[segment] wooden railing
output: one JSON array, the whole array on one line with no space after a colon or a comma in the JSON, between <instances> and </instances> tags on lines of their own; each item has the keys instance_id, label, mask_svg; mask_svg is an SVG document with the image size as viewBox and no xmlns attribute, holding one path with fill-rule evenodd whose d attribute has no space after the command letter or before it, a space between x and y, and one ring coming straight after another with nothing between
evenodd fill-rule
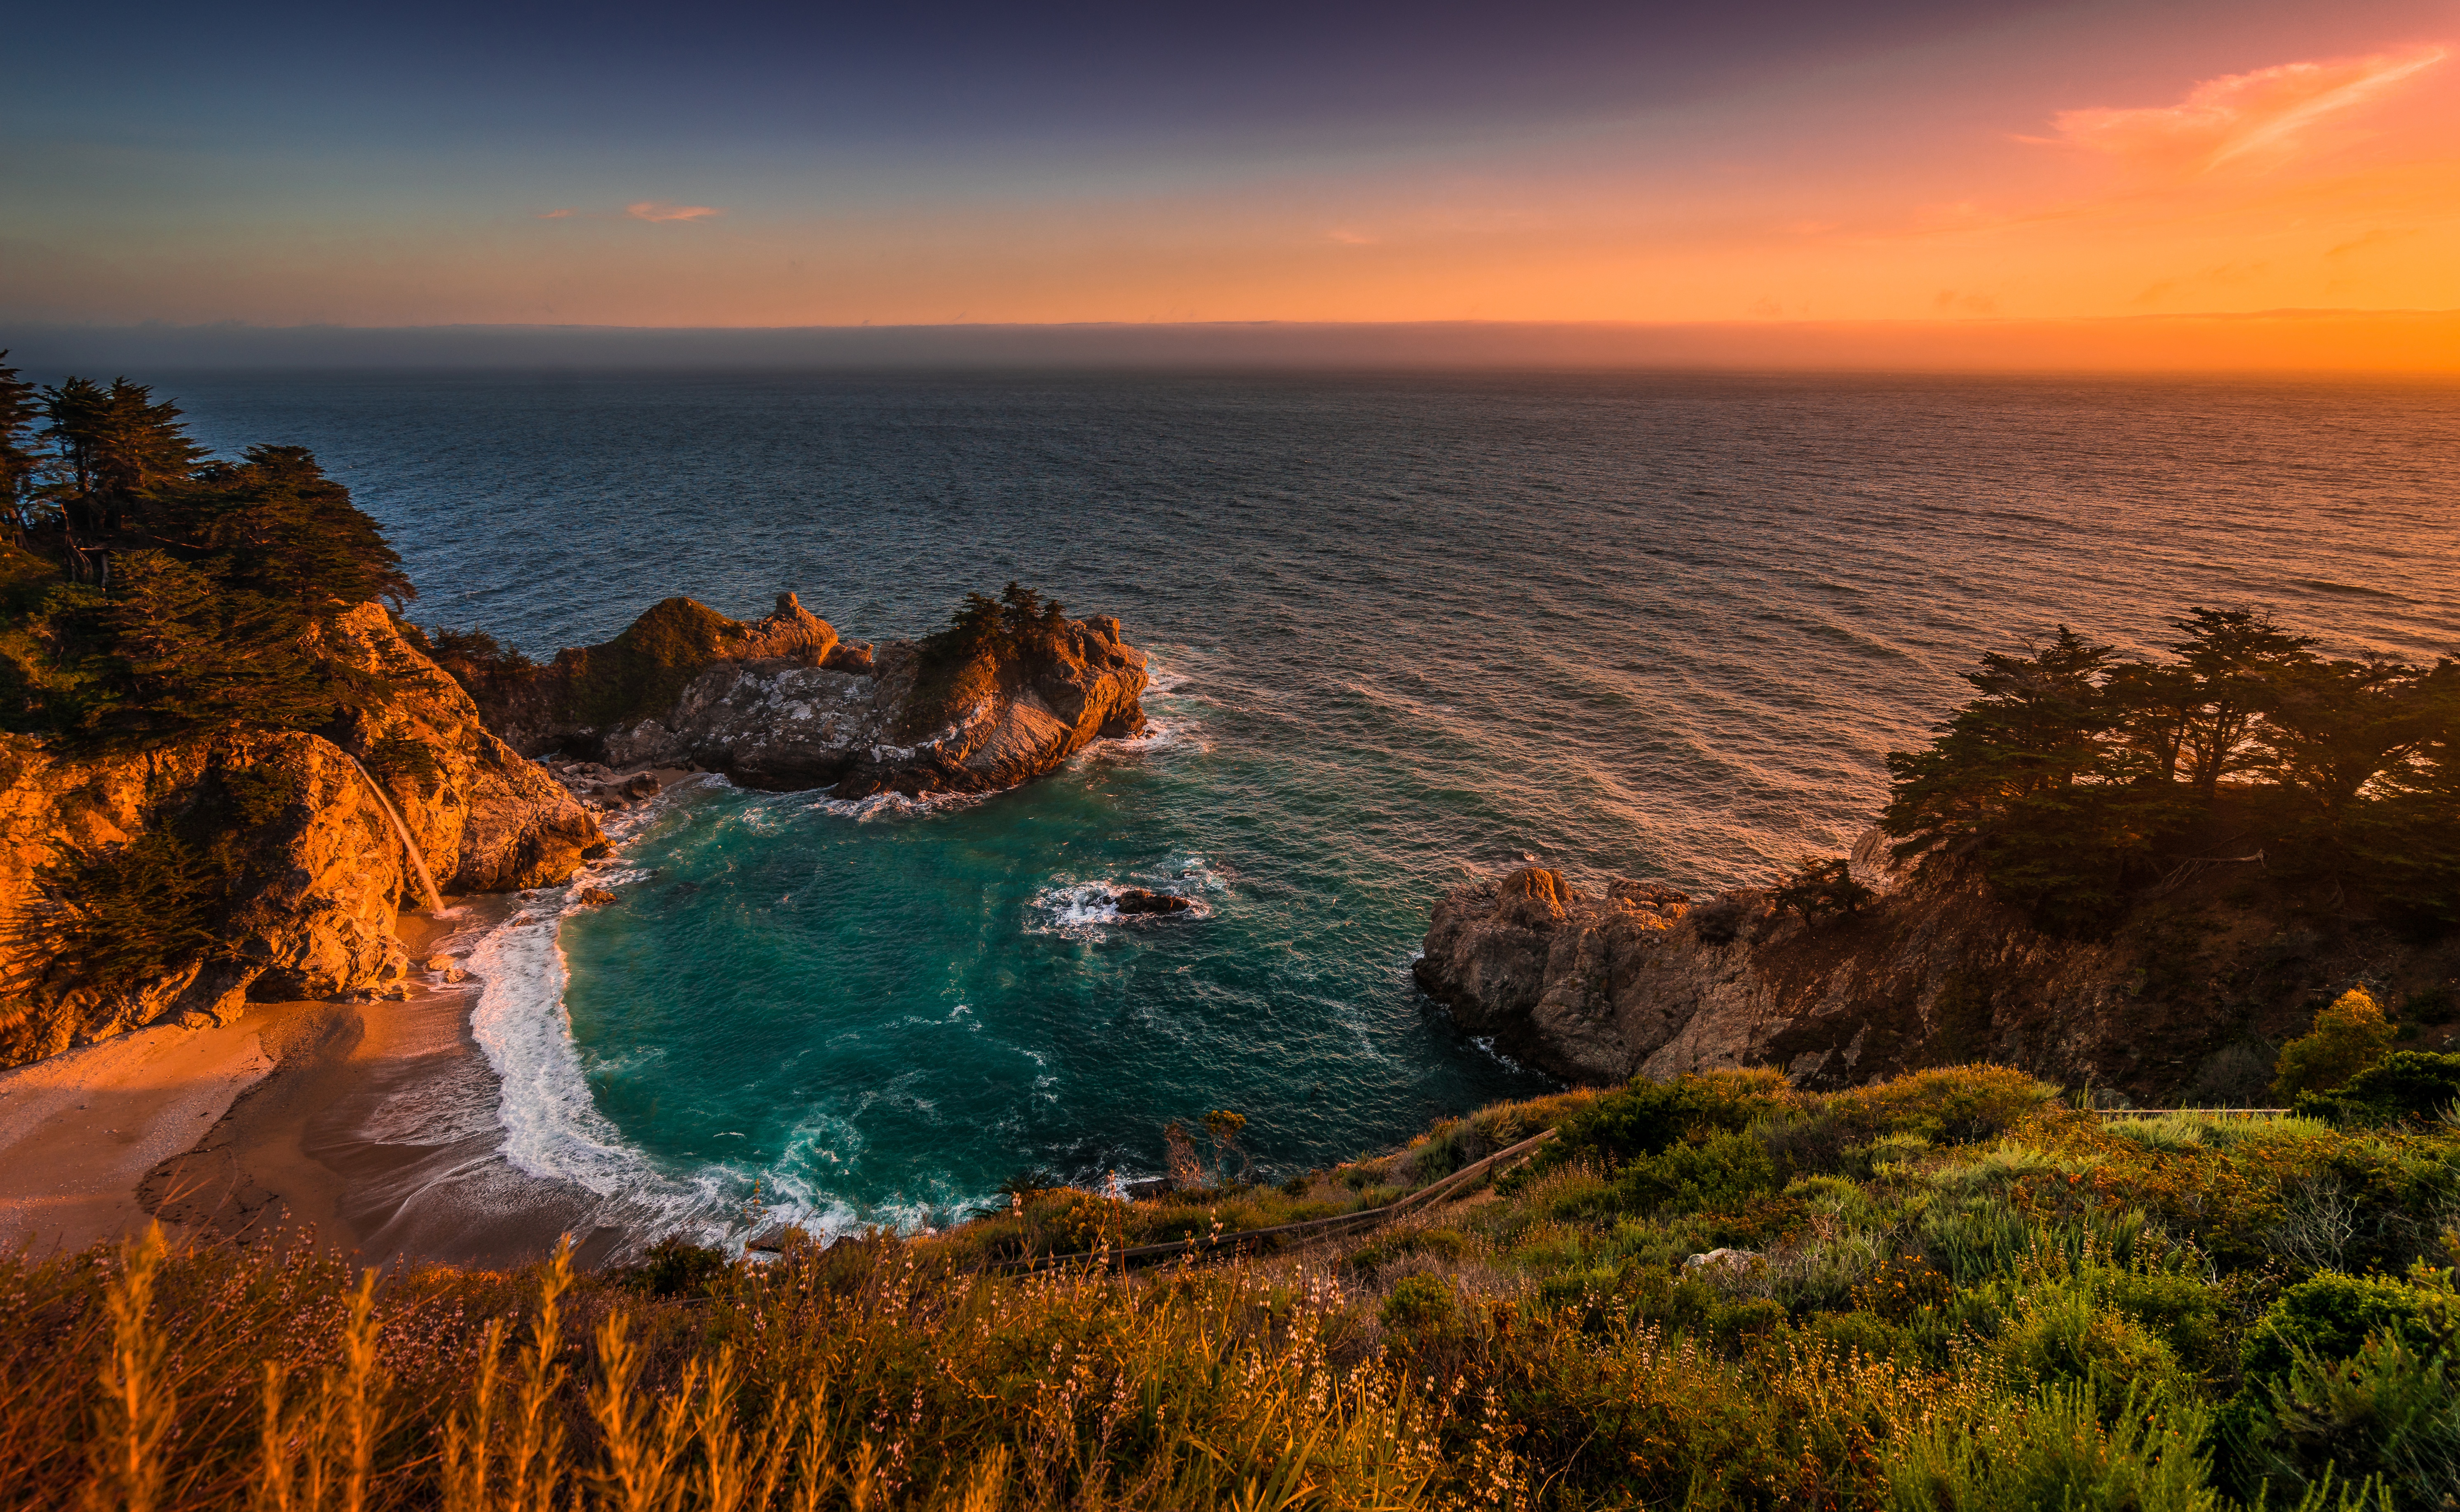
<instances>
[{"instance_id":1,"label":"wooden railing","mask_svg":"<svg viewBox=\"0 0 2460 1512\"><path fill-rule=\"evenodd\" d=\"M1558 1132L1550 1128L1485 1158L1388 1205L1323 1218L1121 1249L1018 1258L993 1264L993 1270L1029 1271L1072 1265L1119 1266L1174 1258L1216 1258L1235 1252L1241 1244L1252 1240L1370 1230L1430 1205L1446 1195L1458 1193L1505 1163L1531 1153Z\"/></svg>"}]
</instances>

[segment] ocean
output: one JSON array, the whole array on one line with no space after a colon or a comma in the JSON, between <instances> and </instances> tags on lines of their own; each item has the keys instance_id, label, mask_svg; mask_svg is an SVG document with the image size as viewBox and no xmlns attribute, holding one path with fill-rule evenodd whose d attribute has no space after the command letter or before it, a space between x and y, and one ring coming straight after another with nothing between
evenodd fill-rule
<instances>
[{"instance_id":1,"label":"ocean","mask_svg":"<svg viewBox=\"0 0 2460 1512\"><path fill-rule=\"evenodd\" d=\"M623 827L609 908L561 913L552 894L478 941L472 1033L496 1072L507 1158L709 1236L778 1215L826 1229L944 1225L1029 1171L1088 1184L1159 1171L1164 1123L1234 1108L1266 1177L1391 1144L1438 1117L1549 1085L1455 1029L1408 975L1431 903L1459 880L1536 860L1588 885L1621 874L1702 890L1766 880L1799 858L1846 849L1883 799L1886 752L1922 743L1974 656L2068 625L2131 649L2152 649L2190 604L2261 604L2339 652L2426 659L2460 651L2460 389L2449 386L1676 375L257 375L164 381L206 444L305 443L385 527L417 585L421 623L485 628L537 655L608 638L657 598L684 594L748 619L787 588L856 640L926 633L966 594L1021 580L1084 613L1116 615L1155 666L1151 735L1096 747L1044 782L973 803L855 803L693 783ZM1120 921L1098 905L1111 883L1166 886L1201 898L1200 916Z\"/></svg>"}]
</instances>

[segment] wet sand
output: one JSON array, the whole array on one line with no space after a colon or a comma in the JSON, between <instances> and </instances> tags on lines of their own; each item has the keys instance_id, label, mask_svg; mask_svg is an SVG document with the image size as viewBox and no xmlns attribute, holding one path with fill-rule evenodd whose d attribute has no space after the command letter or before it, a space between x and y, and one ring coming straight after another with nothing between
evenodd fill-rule
<instances>
[{"instance_id":1,"label":"wet sand","mask_svg":"<svg viewBox=\"0 0 2460 1512\"><path fill-rule=\"evenodd\" d=\"M500 1269L543 1257L569 1232L584 1264L602 1259L622 1235L592 1221L598 1199L574 1186L527 1176L502 1157L497 1078L467 1029L480 983L445 984L418 973L407 1001L279 1004L265 1032L280 1061L275 1071L241 1096L196 1146L151 1168L138 1187L138 1204L169 1223L249 1244L286 1242L303 1234L371 1263L429 1262ZM414 960L439 951L457 955L515 906L509 897L468 900L443 920L405 914L397 927Z\"/></svg>"}]
</instances>

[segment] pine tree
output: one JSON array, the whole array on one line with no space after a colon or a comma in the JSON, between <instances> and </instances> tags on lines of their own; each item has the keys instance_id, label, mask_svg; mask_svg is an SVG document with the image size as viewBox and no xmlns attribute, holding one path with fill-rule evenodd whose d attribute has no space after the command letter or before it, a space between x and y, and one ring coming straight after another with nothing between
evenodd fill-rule
<instances>
[{"instance_id":1,"label":"pine tree","mask_svg":"<svg viewBox=\"0 0 2460 1512\"><path fill-rule=\"evenodd\" d=\"M31 514L50 459L37 443L34 424L43 414L35 384L22 377L18 368L7 365L8 349L0 349L0 512L21 530L32 523Z\"/></svg>"},{"instance_id":2,"label":"pine tree","mask_svg":"<svg viewBox=\"0 0 2460 1512\"><path fill-rule=\"evenodd\" d=\"M55 443L68 474L60 503L72 532L116 534L151 494L186 479L207 453L188 437L175 402L153 400L150 388L117 377L108 388L74 376L60 385L43 388L43 412L49 423L42 434Z\"/></svg>"},{"instance_id":3,"label":"pine tree","mask_svg":"<svg viewBox=\"0 0 2460 1512\"><path fill-rule=\"evenodd\" d=\"M2181 745L2189 782L2201 801L2211 803L2223 777L2261 763L2261 753L2252 742L2256 722L2271 702L2274 678L2311 658L2312 638L2287 632L2261 612L2246 608L2220 610L2192 606L2184 617L2169 621L2184 638L2169 646L2193 680L2185 703Z\"/></svg>"},{"instance_id":4,"label":"pine tree","mask_svg":"<svg viewBox=\"0 0 2460 1512\"><path fill-rule=\"evenodd\" d=\"M214 557L225 584L285 601L313 619L325 619L359 603L389 598L398 607L415 593L376 523L352 504L347 489L326 475L310 452L301 447L261 446L248 449L242 463L206 466L190 483L159 495L150 515L154 536L164 544Z\"/></svg>"}]
</instances>

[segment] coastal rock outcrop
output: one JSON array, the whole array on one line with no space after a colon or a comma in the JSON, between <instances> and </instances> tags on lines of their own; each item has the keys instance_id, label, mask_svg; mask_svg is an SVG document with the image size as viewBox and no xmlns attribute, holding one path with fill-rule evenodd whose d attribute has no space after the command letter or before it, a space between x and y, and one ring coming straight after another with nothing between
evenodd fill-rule
<instances>
[{"instance_id":1,"label":"coastal rock outcrop","mask_svg":"<svg viewBox=\"0 0 2460 1512\"><path fill-rule=\"evenodd\" d=\"M1531 867L1456 886L1436 904L1415 978L1462 1026L1527 1063L1569 1081L1602 1084L1738 1065L1772 1065L1813 1089L1852 1085L1928 1066L1994 1060L2061 1082L2111 1088L2136 1101L2261 1102L2278 1044L2305 1031L2317 1007L2361 977L2407 1010L2420 1049L2460 1042L2460 940L2424 946L2372 921L2305 914L2253 875L2210 872L2143 903L2107 938L2080 939L2046 934L1993 896L1972 870L1941 861L1917 874L1898 869L1875 831L1855 849L1853 874L1876 894L1869 906L1840 917L1808 921L1758 889L1696 899L1658 884L1615 880L1597 892L1578 891L1552 870Z\"/></svg>"},{"instance_id":2,"label":"coastal rock outcrop","mask_svg":"<svg viewBox=\"0 0 2460 1512\"><path fill-rule=\"evenodd\" d=\"M28 736L0 736L0 914L11 926L0 941L0 1063L14 1063L189 1012L227 1018L242 1000L325 997L398 981L411 966L392 929L397 907L424 903L422 885L385 808L389 802L443 891L466 894L563 881L604 839L593 819L554 782L486 730L471 699L402 636L380 604L362 604L317 630L316 660L361 682L368 692L332 730L207 734L119 752L69 749ZM107 983L92 982L95 956L112 957Z\"/></svg>"},{"instance_id":3,"label":"coastal rock outcrop","mask_svg":"<svg viewBox=\"0 0 2460 1512\"><path fill-rule=\"evenodd\" d=\"M900 640L850 648L790 594L780 594L774 614L746 625L688 599L667 599L604 646L566 651L528 680L477 683L494 726L526 754L583 754L613 772L639 767L698 766L749 787L774 789L832 788L841 797L998 790L1044 774L1096 739L1131 736L1143 728L1146 658L1124 641L1115 619L1061 620L959 687L964 695L952 701L926 642Z\"/></svg>"}]
</instances>

